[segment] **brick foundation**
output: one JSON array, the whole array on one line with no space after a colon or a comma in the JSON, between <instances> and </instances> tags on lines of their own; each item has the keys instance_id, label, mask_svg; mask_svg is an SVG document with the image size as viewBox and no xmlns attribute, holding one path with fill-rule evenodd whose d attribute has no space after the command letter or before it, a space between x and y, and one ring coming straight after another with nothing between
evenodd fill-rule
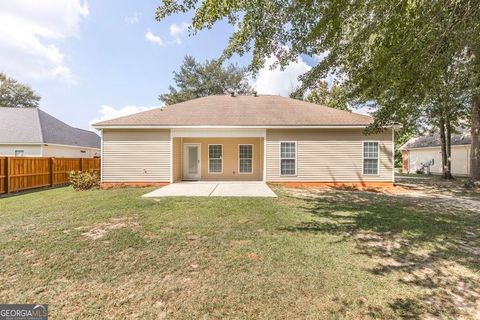
<instances>
[{"instance_id":1,"label":"brick foundation","mask_svg":"<svg viewBox=\"0 0 480 320\"><path fill-rule=\"evenodd\" d=\"M155 186L164 186L170 184L166 182L103 182L101 185L102 189L121 188L133 187L136 188L146 187Z\"/></svg>"},{"instance_id":2,"label":"brick foundation","mask_svg":"<svg viewBox=\"0 0 480 320\"><path fill-rule=\"evenodd\" d=\"M277 185L290 187L297 188L320 187L346 188L364 189L373 188L393 188L394 186L393 182L367 182L274 182L268 183L272 185Z\"/></svg>"}]
</instances>

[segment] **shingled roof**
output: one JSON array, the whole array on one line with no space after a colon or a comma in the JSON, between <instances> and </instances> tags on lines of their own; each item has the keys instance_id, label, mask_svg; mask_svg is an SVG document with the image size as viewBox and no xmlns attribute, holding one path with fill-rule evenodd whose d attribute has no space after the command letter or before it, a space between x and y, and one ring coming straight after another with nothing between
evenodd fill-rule
<instances>
[{"instance_id":1,"label":"shingled roof","mask_svg":"<svg viewBox=\"0 0 480 320\"><path fill-rule=\"evenodd\" d=\"M366 126L372 123L373 117L327 107L294 99L271 95L247 96L213 95L139 113L101 122L94 124L94 127L123 126L209 126Z\"/></svg>"},{"instance_id":2,"label":"shingled roof","mask_svg":"<svg viewBox=\"0 0 480 320\"><path fill-rule=\"evenodd\" d=\"M405 143L400 149L402 150L406 150L418 148L435 147L441 145L440 136L438 133L430 135L417 137L412 138ZM471 134L469 129L457 129L461 132L451 135L451 145L466 145L471 144Z\"/></svg>"},{"instance_id":3,"label":"shingled roof","mask_svg":"<svg viewBox=\"0 0 480 320\"><path fill-rule=\"evenodd\" d=\"M70 126L37 108L12 108L0 107L0 143L6 143L10 144L21 143L30 143L35 144L40 143L49 144L59 144L83 147L100 148L100 138L96 133Z\"/></svg>"}]
</instances>

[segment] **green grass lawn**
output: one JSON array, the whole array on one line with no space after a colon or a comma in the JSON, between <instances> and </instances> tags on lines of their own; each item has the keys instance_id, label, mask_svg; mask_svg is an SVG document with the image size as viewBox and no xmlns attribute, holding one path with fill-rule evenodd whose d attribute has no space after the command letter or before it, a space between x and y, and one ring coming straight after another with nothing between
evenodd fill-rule
<instances>
[{"instance_id":1,"label":"green grass lawn","mask_svg":"<svg viewBox=\"0 0 480 320\"><path fill-rule=\"evenodd\" d=\"M299 318L332 319L405 318L478 318L480 314L480 251L480 211L445 206L408 197L361 192L275 189L279 199L225 198L164 198L157 201L139 197L153 188L100 190L77 192L68 187L19 195L0 199L0 303L48 303L51 319L76 318L172 318L176 319L245 318Z\"/></svg>"}]
</instances>

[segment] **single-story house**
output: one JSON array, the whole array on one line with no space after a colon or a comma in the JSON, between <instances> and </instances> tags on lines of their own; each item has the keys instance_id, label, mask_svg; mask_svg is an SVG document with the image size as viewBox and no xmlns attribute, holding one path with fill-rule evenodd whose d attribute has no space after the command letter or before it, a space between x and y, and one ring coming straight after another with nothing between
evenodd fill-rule
<instances>
[{"instance_id":1,"label":"single-story house","mask_svg":"<svg viewBox=\"0 0 480 320\"><path fill-rule=\"evenodd\" d=\"M16 108L0 107L0 156L60 157L79 158L91 158L100 156L100 149L101 141L99 135L91 131L75 128L70 126L37 108Z\"/></svg>"},{"instance_id":2,"label":"single-story house","mask_svg":"<svg viewBox=\"0 0 480 320\"><path fill-rule=\"evenodd\" d=\"M424 164L430 163L430 173L435 174L442 174L442 161L440 136L438 133L426 136L415 137L406 142L401 148L402 154L402 171L406 173L414 173L422 168ZM451 169L453 175L469 175L470 171L471 134L469 129L461 129L459 134L455 134L451 136Z\"/></svg>"},{"instance_id":3,"label":"single-story house","mask_svg":"<svg viewBox=\"0 0 480 320\"><path fill-rule=\"evenodd\" d=\"M238 96L215 95L196 99L94 124L94 128L101 130L102 142L102 185L131 184L152 184L171 183L184 180L253 180L274 183L310 184L354 184L366 186L392 186L394 179L393 150L393 127L386 128L381 134L365 135L363 130L374 121L371 117L284 97L269 95Z\"/></svg>"}]
</instances>

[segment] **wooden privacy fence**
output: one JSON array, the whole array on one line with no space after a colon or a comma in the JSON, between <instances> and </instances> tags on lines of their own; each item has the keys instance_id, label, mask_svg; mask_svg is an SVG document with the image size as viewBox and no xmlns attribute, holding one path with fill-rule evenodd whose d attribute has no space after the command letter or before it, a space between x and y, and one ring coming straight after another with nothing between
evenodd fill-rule
<instances>
[{"instance_id":1,"label":"wooden privacy fence","mask_svg":"<svg viewBox=\"0 0 480 320\"><path fill-rule=\"evenodd\" d=\"M55 158L33 157L0 157L0 194L14 192L36 188L66 185L69 183L69 173L72 171L85 171L92 170L100 175L100 158Z\"/></svg>"}]
</instances>

